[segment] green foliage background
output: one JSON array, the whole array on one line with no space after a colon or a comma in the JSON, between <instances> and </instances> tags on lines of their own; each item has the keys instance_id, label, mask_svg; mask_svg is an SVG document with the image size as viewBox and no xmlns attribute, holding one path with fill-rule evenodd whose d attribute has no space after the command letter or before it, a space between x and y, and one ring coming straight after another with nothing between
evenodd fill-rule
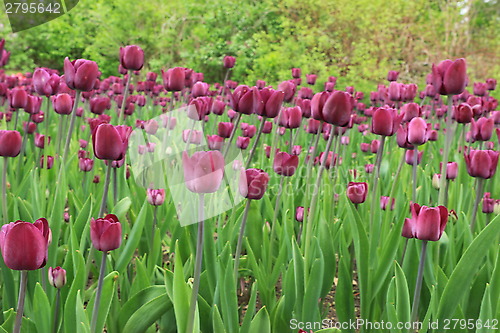
<instances>
[{"instance_id":1,"label":"green foliage background","mask_svg":"<svg viewBox=\"0 0 500 333\"><path fill-rule=\"evenodd\" d=\"M222 57L227 54L237 56L237 63L231 79L253 84L256 79L264 79L272 84L290 77L290 67L301 67L304 73L315 73L319 75L318 85L322 84L328 75L339 76L339 87L353 85L360 90L370 90L378 82L384 79L389 69L399 70L401 81L412 81L422 84L433 63L446 58L466 57L471 80L483 80L489 77L500 78L500 0L433 1L425 0L324 0L253 0L153 0L145 1L115 0L80 0L79 4L66 15L49 23L15 34L11 33L6 14L0 15L0 35L7 39L6 48L12 52L8 71L32 71L34 67L43 66L61 69L64 57L77 58L82 57L97 61L104 75L117 74L119 46L138 43L145 51L147 63L146 69L155 71L173 66L187 66L204 73L207 82L223 80Z\"/></svg>"}]
</instances>

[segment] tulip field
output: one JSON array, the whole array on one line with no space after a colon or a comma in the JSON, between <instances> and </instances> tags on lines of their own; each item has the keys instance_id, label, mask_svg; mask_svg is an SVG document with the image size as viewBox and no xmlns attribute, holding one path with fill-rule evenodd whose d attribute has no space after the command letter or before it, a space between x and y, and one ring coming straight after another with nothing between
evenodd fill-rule
<instances>
[{"instance_id":1,"label":"tulip field","mask_svg":"<svg viewBox=\"0 0 500 333\"><path fill-rule=\"evenodd\" d=\"M500 140L500 118L494 77L478 82L469 81L466 58L448 59L432 64L426 78L414 83L399 79L399 71L389 71L386 79L366 92L337 84L337 76L324 77L291 67L288 79L271 85L263 78L247 85L230 80L239 58L228 55L220 59L221 82L208 82L196 68L166 67L160 72L145 72L145 54L139 44L120 47L117 76L104 76L92 59L60 59L60 71L42 66L24 74L0 71L0 145L1 195L0 332L212 333L317 332L499 332L500 326L500 176L497 171ZM8 53L9 40L0 41L0 65L17 55Z\"/></svg>"}]
</instances>

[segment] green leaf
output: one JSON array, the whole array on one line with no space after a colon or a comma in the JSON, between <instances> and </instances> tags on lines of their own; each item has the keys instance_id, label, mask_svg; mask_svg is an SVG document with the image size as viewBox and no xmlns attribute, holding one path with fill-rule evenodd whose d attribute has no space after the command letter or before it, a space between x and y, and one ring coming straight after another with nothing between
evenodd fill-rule
<instances>
[{"instance_id":1,"label":"green leaf","mask_svg":"<svg viewBox=\"0 0 500 333\"><path fill-rule=\"evenodd\" d=\"M341 256L338 266L338 280L336 288L335 297L336 312L340 322L349 322L349 320L355 320L355 313L352 283L352 277L350 269L350 263L349 258L345 256ZM349 332L353 332L355 331L349 328L344 331Z\"/></svg>"},{"instance_id":2,"label":"green leaf","mask_svg":"<svg viewBox=\"0 0 500 333\"><path fill-rule=\"evenodd\" d=\"M148 288L148 291L140 292L130 299L126 304L130 302L130 307L126 305L123 307L127 309L127 314L130 313L133 307L138 307L131 315L123 328L123 332L130 332L139 333L144 332L172 308L172 304L166 293L164 288L162 286L163 292L158 295L157 294L159 290L149 288L156 288L157 286ZM121 319L127 319L125 315L119 314ZM153 298L156 294L157 296Z\"/></svg>"},{"instance_id":3,"label":"green leaf","mask_svg":"<svg viewBox=\"0 0 500 333\"><path fill-rule=\"evenodd\" d=\"M266 308L264 305L259 311L255 317L252 321L250 326L249 333L271 333L271 329L269 316Z\"/></svg>"},{"instance_id":4,"label":"green leaf","mask_svg":"<svg viewBox=\"0 0 500 333\"><path fill-rule=\"evenodd\" d=\"M50 332L51 326L51 308L49 300L42 287L38 282L35 287L35 290L33 298L33 320L39 332Z\"/></svg>"},{"instance_id":5,"label":"green leaf","mask_svg":"<svg viewBox=\"0 0 500 333\"><path fill-rule=\"evenodd\" d=\"M78 291L76 301L76 325L77 329L76 332L79 333L90 333L90 327L88 319L81 298L80 291Z\"/></svg>"},{"instance_id":6,"label":"green leaf","mask_svg":"<svg viewBox=\"0 0 500 333\"><path fill-rule=\"evenodd\" d=\"M64 308L64 332L74 332L77 330L76 325L77 321L75 309L76 309L77 300L80 296L80 290L84 290L84 286L87 280L85 264L83 257L79 251L75 251L75 256L77 265L77 269L66 300Z\"/></svg>"},{"instance_id":7,"label":"green leaf","mask_svg":"<svg viewBox=\"0 0 500 333\"><path fill-rule=\"evenodd\" d=\"M134 314L147 304L154 301L156 298L160 298L166 296L165 286L151 286L141 290L131 297L127 301L123 306L120 311L118 319L120 331L124 331L124 328L128 323ZM167 308L172 306L170 300L167 295L167 300L163 306L157 302L153 303L156 304L165 312L167 311ZM147 311L145 314L149 317L150 314Z\"/></svg>"},{"instance_id":8,"label":"green leaf","mask_svg":"<svg viewBox=\"0 0 500 333\"><path fill-rule=\"evenodd\" d=\"M459 303L465 295L464 290L468 290L475 275L482 263L484 258L488 253L488 248L495 244L498 238L500 231L500 217L498 216L490 222L474 240L467 249L454 270L444 291L439 304L439 308L437 318L452 318Z\"/></svg>"},{"instance_id":9,"label":"green leaf","mask_svg":"<svg viewBox=\"0 0 500 333\"><path fill-rule=\"evenodd\" d=\"M224 333L226 332L220 313L219 313L217 305L215 304L212 310L213 326L214 333L215 332L219 333Z\"/></svg>"},{"instance_id":10,"label":"green leaf","mask_svg":"<svg viewBox=\"0 0 500 333\"><path fill-rule=\"evenodd\" d=\"M258 285L257 281L255 282L254 282L251 289L251 293L250 300L249 299L247 310L240 329L240 333L248 333L250 327L251 321L255 313L256 298L257 294Z\"/></svg>"},{"instance_id":11,"label":"green leaf","mask_svg":"<svg viewBox=\"0 0 500 333\"><path fill-rule=\"evenodd\" d=\"M122 273L130 262L131 261L135 251L137 249L142 233L146 219L146 210L147 201L144 201L143 205L137 217L123 249L119 256L115 266L116 271Z\"/></svg>"},{"instance_id":12,"label":"green leaf","mask_svg":"<svg viewBox=\"0 0 500 333\"><path fill-rule=\"evenodd\" d=\"M410 322L411 309L410 304L410 299L408 287L405 275L399 264L395 262L396 287L397 317L400 322Z\"/></svg>"},{"instance_id":13,"label":"green leaf","mask_svg":"<svg viewBox=\"0 0 500 333\"><path fill-rule=\"evenodd\" d=\"M184 273L183 266L181 258L177 254L179 251L178 241L175 245L175 265L173 281L173 290L172 301L176 318L176 321L178 332L185 332L187 328L187 323L189 311L190 304L190 300L192 292L191 288L188 287L184 279Z\"/></svg>"},{"instance_id":14,"label":"green leaf","mask_svg":"<svg viewBox=\"0 0 500 333\"><path fill-rule=\"evenodd\" d=\"M113 209L113 214L114 214L118 217L120 221L122 220L126 220L126 215L130 208L132 203L131 199L129 197L125 197L117 203L115 207Z\"/></svg>"},{"instance_id":15,"label":"green leaf","mask_svg":"<svg viewBox=\"0 0 500 333\"><path fill-rule=\"evenodd\" d=\"M99 305L97 322L96 327L96 332L102 332L109 312L114 295L115 289L116 281L120 273L113 271L106 276L103 281L101 300ZM95 292L91 299L87 305L88 313L90 319L90 311L93 311L95 300Z\"/></svg>"}]
</instances>

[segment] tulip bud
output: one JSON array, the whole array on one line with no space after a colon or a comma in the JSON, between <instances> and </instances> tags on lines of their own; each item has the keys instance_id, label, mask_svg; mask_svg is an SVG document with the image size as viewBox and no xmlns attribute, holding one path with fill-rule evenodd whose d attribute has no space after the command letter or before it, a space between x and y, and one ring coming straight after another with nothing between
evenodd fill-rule
<instances>
[{"instance_id":1,"label":"tulip bud","mask_svg":"<svg viewBox=\"0 0 500 333\"><path fill-rule=\"evenodd\" d=\"M387 108L383 108L379 108L374 111L372 121L372 128L371 126L372 133L384 136L392 136L397 130L404 115L398 115L396 109Z\"/></svg>"},{"instance_id":2,"label":"tulip bud","mask_svg":"<svg viewBox=\"0 0 500 333\"><path fill-rule=\"evenodd\" d=\"M115 126L108 124L99 124L92 132L92 138L95 156L99 159L108 160L121 160L125 155L128 145L129 137L132 131L132 128L128 126Z\"/></svg>"},{"instance_id":3,"label":"tulip bud","mask_svg":"<svg viewBox=\"0 0 500 333\"><path fill-rule=\"evenodd\" d=\"M219 151L202 151L194 153L190 158L186 152L183 152L183 162L185 182L187 187L191 192L198 193L212 193L218 190L220 186L224 172L224 158Z\"/></svg>"},{"instance_id":4,"label":"tulip bud","mask_svg":"<svg viewBox=\"0 0 500 333\"><path fill-rule=\"evenodd\" d=\"M442 95L457 95L463 92L467 83L466 66L465 59L459 59L452 61L447 59L441 62L437 65L432 65L432 82L438 93Z\"/></svg>"},{"instance_id":5,"label":"tulip bud","mask_svg":"<svg viewBox=\"0 0 500 333\"><path fill-rule=\"evenodd\" d=\"M367 194L368 188L368 186L366 182L349 182L347 188L347 195L350 201L355 204L359 204L365 202Z\"/></svg>"},{"instance_id":6,"label":"tulip bud","mask_svg":"<svg viewBox=\"0 0 500 333\"><path fill-rule=\"evenodd\" d=\"M496 200L491 198L489 192L485 192L487 193L484 193L482 205L482 212L485 213L493 213L494 209L495 202Z\"/></svg>"},{"instance_id":7,"label":"tulip bud","mask_svg":"<svg viewBox=\"0 0 500 333\"><path fill-rule=\"evenodd\" d=\"M448 211L445 206L433 207L421 206L414 202L411 206L412 219L407 218L404 223L402 236L409 238L416 238L422 240L433 241L437 241L440 239L448 221Z\"/></svg>"},{"instance_id":8,"label":"tulip bud","mask_svg":"<svg viewBox=\"0 0 500 333\"><path fill-rule=\"evenodd\" d=\"M458 166L457 162L449 162L447 163L446 172L446 178L450 180L455 180L458 174Z\"/></svg>"},{"instance_id":9,"label":"tulip bud","mask_svg":"<svg viewBox=\"0 0 500 333\"><path fill-rule=\"evenodd\" d=\"M419 117L415 117L409 122L408 127L408 137L407 139L410 144L416 146L424 144L428 140L427 131L427 124L424 119Z\"/></svg>"},{"instance_id":10,"label":"tulip bud","mask_svg":"<svg viewBox=\"0 0 500 333\"><path fill-rule=\"evenodd\" d=\"M73 99L70 95L65 93L62 93L53 97L52 98L52 102L55 112L61 115L70 115L73 107Z\"/></svg>"},{"instance_id":11,"label":"tulip bud","mask_svg":"<svg viewBox=\"0 0 500 333\"><path fill-rule=\"evenodd\" d=\"M405 162L410 165L414 165L414 161L415 155L417 155L417 165L420 164L423 155L423 151L419 151L418 154L416 154L415 153L416 149L407 149L405 155Z\"/></svg>"},{"instance_id":12,"label":"tulip bud","mask_svg":"<svg viewBox=\"0 0 500 333\"><path fill-rule=\"evenodd\" d=\"M134 45L130 45L120 49L120 63L123 68L128 70L132 70L136 71L142 69L144 62L144 51L138 46Z\"/></svg>"},{"instance_id":13,"label":"tulip bud","mask_svg":"<svg viewBox=\"0 0 500 333\"><path fill-rule=\"evenodd\" d=\"M340 91L335 91L326 101L322 111L322 115L325 121L333 125L340 126L342 127L347 125L351 118L351 114L353 106L351 102L351 95L348 93Z\"/></svg>"},{"instance_id":14,"label":"tulip bud","mask_svg":"<svg viewBox=\"0 0 500 333\"><path fill-rule=\"evenodd\" d=\"M147 199L148 203L154 206L159 206L163 204L165 199L165 189L149 189L148 187L147 192Z\"/></svg>"},{"instance_id":15,"label":"tulip bud","mask_svg":"<svg viewBox=\"0 0 500 333\"><path fill-rule=\"evenodd\" d=\"M391 70L388 72L387 79L387 80L391 82L393 81L397 81L399 74L399 72L397 71Z\"/></svg>"},{"instance_id":16,"label":"tulip bud","mask_svg":"<svg viewBox=\"0 0 500 333\"><path fill-rule=\"evenodd\" d=\"M207 141L209 149L214 150L221 150L225 139L220 136L216 135L210 135L208 136L207 137Z\"/></svg>"},{"instance_id":17,"label":"tulip bud","mask_svg":"<svg viewBox=\"0 0 500 333\"><path fill-rule=\"evenodd\" d=\"M470 176L475 177L486 179L492 178L496 171L498 162L499 155L500 153L495 151L489 150L471 150L468 154L464 153L467 170Z\"/></svg>"},{"instance_id":18,"label":"tulip bud","mask_svg":"<svg viewBox=\"0 0 500 333\"><path fill-rule=\"evenodd\" d=\"M395 202L395 198L391 198L387 196L381 196L380 199L380 207L382 210L386 210L390 200L391 203L390 206L389 210L394 210Z\"/></svg>"},{"instance_id":19,"label":"tulip bud","mask_svg":"<svg viewBox=\"0 0 500 333\"><path fill-rule=\"evenodd\" d=\"M19 155L21 149L22 141L21 135L18 131L10 130L0 130L0 156L7 157L15 157Z\"/></svg>"},{"instance_id":20,"label":"tulip bud","mask_svg":"<svg viewBox=\"0 0 500 333\"><path fill-rule=\"evenodd\" d=\"M99 70L97 64L93 61L82 59L71 61L66 57L64 61L64 75L67 86L72 89L76 90L85 91L89 91L93 90L96 80L99 75Z\"/></svg>"},{"instance_id":21,"label":"tulip bud","mask_svg":"<svg viewBox=\"0 0 500 333\"><path fill-rule=\"evenodd\" d=\"M92 218L90 224L90 234L92 243L95 248L100 251L107 252L119 248L121 244L122 238L122 230L121 225L116 215L108 214L104 218L100 218L96 219Z\"/></svg>"},{"instance_id":22,"label":"tulip bud","mask_svg":"<svg viewBox=\"0 0 500 333\"><path fill-rule=\"evenodd\" d=\"M289 154L285 152L279 152L274 156L273 167L274 171L278 174L284 176L293 176L298 166L298 156Z\"/></svg>"},{"instance_id":23,"label":"tulip bud","mask_svg":"<svg viewBox=\"0 0 500 333\"><path fill-rule=\"evenodd\" d=\"M239 188L240 193L243 197L254 200L260 200L265 193L269 180L269 175L264 171L260 169L253 169L242 170L240 177Z\"/></svg>"},{"instance_id":24,"label":"tulip bud","mask_svg":"<svg viewBox=\"0 0 500 333\"><path fill-rule=\"evenodd\" d=\"M223 60L224 67L228 69L233 68L235 65L235 61L236 61L235 57L231 56L225 56Z\"/></svg>"},{"instance_id":25,"label":"tulip bud","mask_svg":"<svg viewBox=\"0 0 500 333\"><path fill-rule=\"evenodd\" d=\"M434 174L432 178L432 185L434 189L439 190L440 188L440 179L441 175L439 174Z\"/></svg>"},{"instance_id":26,"label":"tulip bud","mask_svg":"<svg viewBox=\"0 0 500 333\"><path fill-rule=\"evenodd\" d=\"M90 172L93 168L94 162L95 161L89 158L80 158L79 161L79 167L81 171L86 172Z\"/></svg>"},{"instance_id":27,"label":"tulip bud","mask_svg":"<svg viewBox=\"0 0 500 333\"><path fill-rule=\"evenodd\" d=\"M48 274L48 278L49 284L55 287L56 288L62 288L66 283L66 270L65 270L59 266L55 268L49 267Z\"/></svg>"},{"instance_id":28,"label":"tulip bud","mask_svg":"<svg viewBox=\"0 0 500 333\"><path fill-rule=\"evenodd\" d=\"M249 137L243 137L239 136L237 139L236 144L239 149L247 149L248 145L249 145L250 139Z\"/></svg>"},{"instance_id":29,"label":"tulip bud","mask_svg":"<svg viewBox=\"0 0 500 333\"><path fill-rule=\"evenodd\" d=\"M52 156L47 156L47 160L46 165L47 169L51 169L53 166L54 161L54 157ZM40 168L44 168L45 162L45 157L43 154L40 159Z\"/></svg>"}]
</instances>

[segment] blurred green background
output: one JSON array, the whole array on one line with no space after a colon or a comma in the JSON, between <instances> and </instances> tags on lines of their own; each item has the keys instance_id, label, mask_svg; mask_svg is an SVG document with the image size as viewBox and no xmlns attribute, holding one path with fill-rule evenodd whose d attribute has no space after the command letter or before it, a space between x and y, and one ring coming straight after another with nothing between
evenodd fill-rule
<instances>
[{"instance_id":1,"label":"blurred green background","mask_svg":"<svg viewBox=\"0 0 500 333\"><path fill-rule=\"evenodd\" d=\"M422 89L426 74L431 71L432 63L448 58L466 57L471 81L482 80L491 77L500 78L500 0L431 1L427 0L282 0L240 1L230 0L159 0L140 1L122 0L80 0L77 6L67 14L46 24L15 34L11 33L6 14L0 14L0 36L6 39L6 49L12 52L7 71L32 71L34 67L43 66L61 69L66 55L72 59L82 57L97 61L102 72L106 75L117 74L119 46L138 44L145 50L147 64L146 69L155 71L174 66L185 66L204 73L206 82L223 81L222 57L227 54L237 56L237 63L231 78L242 83L254 84L256 79L263 79L272 84L290 77L290 67L301 67L303 73L318 73L318 88L330 74L338 77L338 88L353 84L358 90L373 90L375 84L385 79L388 69L401 71L399 82L417 82Z\"/></svg>"}]
</instances>

